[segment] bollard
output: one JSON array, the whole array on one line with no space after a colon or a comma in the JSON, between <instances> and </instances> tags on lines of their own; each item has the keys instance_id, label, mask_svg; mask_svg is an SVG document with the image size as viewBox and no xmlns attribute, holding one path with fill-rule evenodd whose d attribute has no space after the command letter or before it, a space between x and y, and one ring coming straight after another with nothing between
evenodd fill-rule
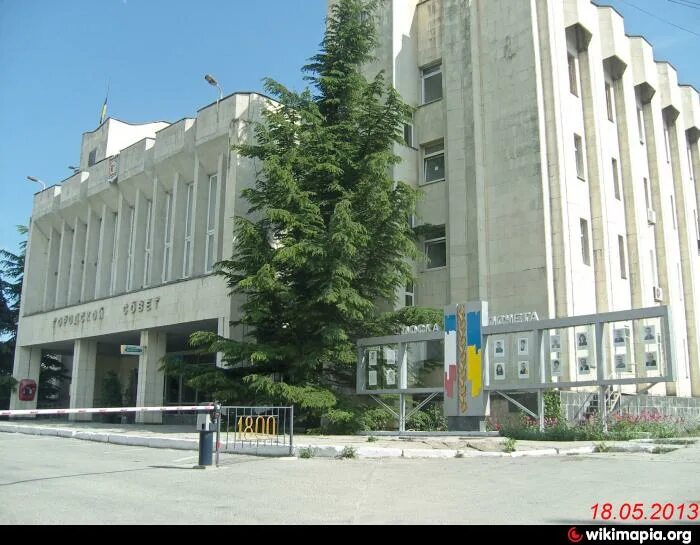
<instances>
[{"instance_id":1,"label":"bollard","mask_svg":"<svg viewBox=\"0 0 700 545\"><path fill-rule=\"evenodd\" d=\"M199 457L198 462L199 466L204 467L213 465L213 439L214 431L199 431Z\"/></svg>"},{"instance_id":2,"label":"bollard","mask_svg":"<svg viewBox=\"0 0 700 545\"><path fill-rule=\"evenodd\" d=\"M208 413L201 413L197 415L197 430L200 434L199 439L199 451L198 468L204 468L213 464L212 458L213 452L213 437L214 431L211 419L211 415Z\"/></svg>"}]
</instances>

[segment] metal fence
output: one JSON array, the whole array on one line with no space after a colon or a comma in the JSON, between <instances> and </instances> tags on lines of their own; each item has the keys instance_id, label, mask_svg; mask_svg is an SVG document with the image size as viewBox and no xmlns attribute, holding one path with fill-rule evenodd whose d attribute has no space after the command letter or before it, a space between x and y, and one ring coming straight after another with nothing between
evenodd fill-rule
<instances>
[{"instance_id":1,"label":"metal fence","mask_svg":"<svg viewBox=\"0 0 700 545\"><path fill-rule=\"evenodd\" d=\"M220 451L230 452L274 455L286 451L289 455L293 455L293 444L294 432L293 427L294 407L254 407L222 406L219 422L217 446L217 456Z\"/></svg>"}]
</instances>

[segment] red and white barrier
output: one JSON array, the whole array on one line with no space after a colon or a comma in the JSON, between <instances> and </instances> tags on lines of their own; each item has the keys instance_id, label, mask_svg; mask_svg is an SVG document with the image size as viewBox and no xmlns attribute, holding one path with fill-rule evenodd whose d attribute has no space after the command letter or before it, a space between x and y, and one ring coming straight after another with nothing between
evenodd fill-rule
<instances>
[{"instance_id":1,"label":"red and white barrier","mask_svg":"<svg viewBox=\"0 0 700 545\"><path fill-rule=\"evenodd\" d=\"M87 408L65 409L45 409L23 410L14 410L0 411L0 416L29 416L52 415L89 414L131 413L148 412L166 412L189 411L195 412L206 411L212 411L215 407L214 403L209 405L156 407L107 408Z\"/></svg>"}]
</instances>

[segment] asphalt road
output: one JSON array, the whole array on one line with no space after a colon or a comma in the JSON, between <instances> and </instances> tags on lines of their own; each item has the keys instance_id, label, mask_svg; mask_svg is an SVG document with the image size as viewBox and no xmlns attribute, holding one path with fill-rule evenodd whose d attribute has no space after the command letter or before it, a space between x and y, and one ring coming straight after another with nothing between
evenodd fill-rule
<instances>
[{"instance_id":1,"label":"asphalt road","mask_svg":"<svg viewBox=\"0 0 700 545\"><path fill-rule=\"evenodd\" d=\"M700 501L700 444L662 455L616 454L538 458L390 459L368 460L280 459L222 456L222 467L203 470L191 469L197 461L196 453L121 446L68 439L0 433L0 524L326 524L434 523L439 524L591 524L591 506L596 503L678 503Z\"/></svg>"}]
</instances>

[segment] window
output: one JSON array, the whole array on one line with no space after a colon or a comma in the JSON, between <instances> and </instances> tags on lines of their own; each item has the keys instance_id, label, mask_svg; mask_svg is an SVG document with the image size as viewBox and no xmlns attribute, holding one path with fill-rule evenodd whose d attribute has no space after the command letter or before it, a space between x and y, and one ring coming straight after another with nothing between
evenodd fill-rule
<instances>
[{"instance_id":1,"label":"window","mask_svg":"<svg viewBox=\"0 0 700 545\"><path fill-rule=\"evenodd\" d=\"M671 156L670 141L670 136L668 124L664 121L664 138L666 158L667 163L670 163Z\"/></svg>"},{"instance_id":2,"label":"window","mask_svg":"<svg viewBox=\"0 0 700 545\"><path fill-rule=\"evenodd\" d=\"M409 147L413 147L413 132L414 128L412 123L404 123L403 126L404 141L405 145Z\"/></svg>"},{"instance_id":3,"label":"window","mask_svg":"<svg viewBox=\"0 0 700 545\"><path fill-rule=\"evenodd\" d=\"M147 199L146 216L145 245L144 258L144 273L143 282L144 288L150 284L152 241L152 201Z\"/></svg>"},{"instance_id":4,"label":"window","mask_svg":"<svg viewBox=\"0 0 700 545\"><path fill-rule=\"evenodd\" d=\"M606 81L605 83L605 87L606 103L608 120L612 122L616 121L615 120L614 115L614 104L613 91L612 87L610 83Z\"/></svg>"},{"instance_id":5,"label":"window","mask_svg":"<svg viewBox=\"0 0 700 545\"><path fill-rule=\"evenodd\" d=\"M209 177L207 220L206 243L205 252L206 257L205 272L210 272L213 268L217 255L215 242L216 222L216 215L218 199L217 197L218 183L218 175L213 175Z\"/></svg>"},{"instance_id":6,"label":"window","mask_svg":"<svg viewBox=\"0 0 700 545\"><path fill-rule=\"evenodd\" d=\"M172 248L171 228L172 224L172 193L166 191L165 196L165 214L164 237L164 250L163 259L162 282L166 282L169 281L169 273L171 260Z\"/></svg>"},{"instance_id":7,"label":"window","mask_svg":"<svg viewBox=\"0 0 700 545\"><path fill-rule=\"evenodd\" d=\"M698 253L700 254L700 225L698 222L699 220L697 210L698 209L694 210L694 221L696 233L696 237L698 249Z\"/></svg>"},{"instance_id":8,"label":"window","mask_svg":"<svg viewBox=\"0 0 700 545\"><path fill-rule=\"evenodd\" d=\"M652 275L652 279L654 284L654 286L659 286L657 265L654 250L650 250L650 259Z\"/></svg>"},{"instance_id":9,"label":"window","mask_svg":"<svg viewBox=\"0 0 700 545\"><path fill-rule=\"evenodd\" d=\"M624 237L619 235L618 238L618 244L620 267L621 279L627 279L627 268L626 263L625 244Z\"/></svg>"},{"instance_id":10,"label":"window","mask_svg":"<svg viewBox=\"0 0 700 545\"><path fill-rule=\"evenodd\" d=\"M612 161L612 168L614 188L614 192L616 200L621 200L621 194L619 176L619 172L618 163L617 159L613 158Z\"/></svg>"},{"instance_id":11,"label":"window","mask_svg":"<svg viewBox=\"0 0 700 545\"><path fill-rule=\"evenodd\" d=\"M129 223L128 252L126 278L126 291L131 291L133 284L133 265L134 257L135 231L134 227L135 217L135 212L133 207L130 207L129 214L130 218Z\"/></svg>"},{"instance_id":12,"label":"window","mask_svg":"<svg viewBox=\"0 0 700 545\"><path fill-rule=\"evenodd\" d=\"M578 81L577 70L576 57L569 53L568 56L568 67L569 79L570 91L573 95L578 96Z\"/></svg>"},{"instance_id":13,"label":"window","mask_svg":"<svg viewBox=\"0 0 700 545\"><path fill-rule=\"evenodd\" d=\"M682 276L681 267L680 263L677 263L677 277L679 293L679 299L682 301L684 297Z\"/></svg>"},{"instance_id":14,"label":"window","mask_svg":"<svg viewBox=\"0 0 700 545\"><path fill-rule=\"evenodd\" d=\"M435 269L445 267L447 264L446 243L445 230L444 225L435 229L431 234L427 235L424 245L424 250L428 260L427 269Z\"/></svg>"},{"instance_id":15,"label":"window","mask_svg":"<svg viewBox=\"0 0 700 545\"><path fill-rule=\"evenodd\" d=\"M586 265L590 265L589 233L588 232L588 221L582 218L580 220L581 242L582 253L583 263Z\"/></svg>"},{"instance_id":16,"label":"window","mask_svg":"<svg viewBox=\"0 0 700 545\"><path fill-rule=\"evenodd\" d=\"M694 165L693 159L692 156L692 151L691 147L690 142L688 142L687 147L687 154L689 170L690 181L693 182L695 178Z\"/></svg>"},{"instance_id":17,"label":"window","mask_svg":"<svg viewBox=\"0 0 700 545\"><path fill-rule=\"evenodd\" d=\"M186 185L186 205L185 228L185 234L183 258L183 278L189 277L191 274L191 262L192 244L194 201L194 183L190 183Z\"/></svg>"},{"instance_id":18,"label":"window","mask_svg":"<svg viewBox=\"0 0 700 545\"><path fill-rule=\"evenodd\" d=\"M442 99L443 94L442 87L442 77L441 64L438 64L422 69L422 76L423 104L425 104Z\"/></svg>"},{"instance_id":19,"label":"window","mask_svg":"<svg viewBox=\"0 0 700 545\"><path fill-rule=\"evenodd\" d=\"M414 286L413 282L411 282L406 285L405 290L405 307L415 306Z\"/></svg>"},{"instance_id":20,"label":"window","mask_svg":"<svg viewBox=\"0 0 700 545\"><path fill-rule=\"evenodd\" d=\"M88 165L89 167L94 165L95 163L96 165L96 158L97 148L93 149L89 152L88 161Z\"/></svg>"},{"instance_id":21,"label":"window","mask_svg":"<svg viewBox=\"0 0 700 545\"><path fill-rule=\"evenodd\" d=\"M444 142L438 143L424 147L424 183L431 183L445 180L445 169L444 146Z\"/></svg>"},{"instance_id":22,"label":"window","mask_svg":"<svg viewBox=\"0 0 700 545\"><path fill-rule=\"evenodd\" d=\"M677 217L676 212L675 203L673 195L671 195L670 198L671 210L673 226L674 230L677 230Z\"/></svg>"},{"instance_id":23,"label":"window","mask_svg":"<svg viewBox=\"0 0 700 545\"><path fill-rule=\"evenodd\" d=\"M651 201L649 183L647 178L646 177L642 180L644 180L644 193L646 206L647 210L651 210Z\"/></svg>"},{"instance_id":24,"label":"window","mask_svg":"<svg viewBox=\"0 0 700 545\"><path fill-rule=\"evenodd\" d=\"M644 144L645 140L645 136L644 115L643 110L641 106L637 106L637 116L638 128L640 144Z\"/></svg>"},{"instance_id":25,"label":"window","mask_svg":"<svg viewBox=\"0 0 700 545\"><path fill-rule=\"evenodd\" d=\"M585 180L584 154L583 147L583 143L582 138L578 134L574 134L575 155L577 176L580 180Z\"/></svg>"}]
</instances>

